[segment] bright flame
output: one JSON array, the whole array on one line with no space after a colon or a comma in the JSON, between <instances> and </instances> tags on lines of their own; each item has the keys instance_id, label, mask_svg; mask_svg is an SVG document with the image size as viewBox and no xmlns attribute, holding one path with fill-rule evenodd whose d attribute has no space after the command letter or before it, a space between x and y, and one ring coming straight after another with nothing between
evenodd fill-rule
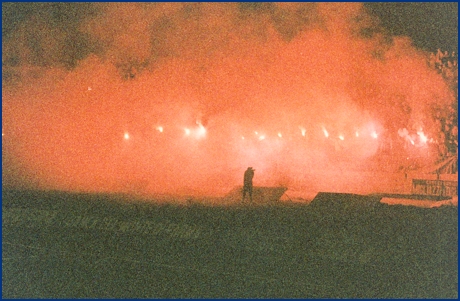
<instances>
[{"instance_id":1,"label":"bright flame","mask_svg":"<svg viewBox=\"0 0 460 301\"><path fill-rule=\"evenodd\" d=\"M359 138L359 132L357 130L355 134L357 138L358 136Z\"/></svg>"},{"instance_id":2,"label":"bright flame","mask_svg":"<svg viewBox=\"0 0 460 301\"><path fill-rule=\"evenodd\" d=\"M130 136L128 132L125 132L124 134L124 138L125 140L129 140L130 138Z\"/></svg>"},{"instance_id":3,"label":"bright flame","mask_svg":"<svg viewBox=\"0 0 460 301\"><path fill-rule=\"evenodd\" d=\"M424 134L422 130L418 130L416 135L414 134L410 135L408 130L405 128L401 129L399 129L398 132L399 136L403 137L406 141L413 145L417 147L421 147L425 145L426 145L427 142L433 143L434 142L433 138L429 138ZM419 137L417 140L417 136Z\"/></svg>"},{"instance_id":4,"label":"bright flame","mask_svg":"<svg viewBox=\"0 0 460 301\"><path fill-rule=\"evenodd\" d=\"M161 134L164 130L164 128L162 126L159 126L155 129L158 130Z\"/></svg>"},{"instance_id":5,"label":"bright flame","mask_svg":"<svg viewBox=\"0 0 460 301\"><path fill-rule=\"evenodd\" d=\"M326 138L329 137L329 134L327 130L323 127L322 128L323 132Z\"/></svg>"},{"instance_id":6,"label":"bright flame","mask_svg":"<svg viewBox=\"0 0 460 301\"><path fill-rule=\"evenodd\" d=\"M302 127L299 127L301 131L302 136L305 137L306 135L306 129Z\"/></svg>"},{"instance_id":7,"label":"bright flame","mask_svg":"<svg viewBox=\"0 0 460 301\"><path fill-rule=\"evenodd\" d=\"M261 135L259 138L260 141L265 139L266 138L265 135Z\"/></svg>"},{"instance_id":8,"label":"bright flame","mask_svg":"<svg viewBox=\"0 0 460 301\"><path fill-rule=\"evenodd\" d=\"M422 131L418 131L417 134L419 135L420 139L421 142L425 144L428 140L428 138Z\"/></svg>"},{"instance_id":9,"label":"bright flame","mask_svg":"<svg viewBox=\"0 0 460 301\"><path fill-rule=\"evenodd\" d=\"M378 137L378 135L374 130L371 134L372 138L377 139Z\"/></svg>"},{"instance_id":10,"label":"bright flame","mask_svg":"<svg viewBox=\"0 0 460 301\"><path fill-rule=\"evenodd\" d=\"M340 134L339 139L343 141L344 140L344 136L342 134L341 136Z\"/></svg>"},{"instance_id":11,"label":"bright flame","mask_svg":"<svg viewBox=\"0 0 460 301\"><path fill-rule=\"evenodd\" d=\"M203 137L206 135L206 129L202 124L197 122L199 128L198 128L197 132L197 136L198 138Z\"/></svg>"},{"instance_id":12,"label":"bright flame","mask_svg":"<svg viewBox=\"0 0 460 301\"><path fill-rule=\"evenodd\" d=\"M280 133L278 133L278 137L282 138L282 134Z\"/></svg>"},{"instance_id":13,"label":"bright flame","mask_svg":"<svg viewBox=\"0 0 460 301\"><path fill-rule=\"evenodd\" d=\"M196 122L198 126L199 127L191 129L189 128L184 128L185 135L188 136L192 136L197 139L198 139L202 138L206 136L206 129L200 122Z\"/></svg>"}]
</instances>

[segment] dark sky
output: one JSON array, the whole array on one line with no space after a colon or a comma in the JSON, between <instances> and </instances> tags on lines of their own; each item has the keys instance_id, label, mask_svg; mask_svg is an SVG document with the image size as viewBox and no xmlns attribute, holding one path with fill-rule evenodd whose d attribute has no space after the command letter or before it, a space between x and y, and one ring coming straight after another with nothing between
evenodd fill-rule
<instances>
[{"instance_id":1,"label":"dark sky","mask_svg":"<svg viewBox=\"0 0 460 301\"><path fill-rule=\"evenodd\" d=\"M393 35L405 35L411 37L415 46L430 51L434 51L438 48L450 51L456 51L458 48L458 2L370 2L365 4L370 10L373 13L379 17L383 26Z\"/></svg>"},{"instance_id":2,"label":"dark sky","mask_svg":"<svg viewBox=\"0 0 460 301\"><path fill-rule=\"evenodd\" d=\"M416 47L429 51L435 51L439 48L449 51L456 51L458 47L458 2L366 2L365 7L380 19L382 25L390 35L402 35L410 37ZM33 16L49 19L53 25L63 26L66 32L73 34L72 38L84 40L84 36L78 34L79 22L90 17L98 14L98 7L92 3L35 3L13 2L11 3L2 3L2 36L7 39L12 32ZM241 7L248 10L261 11L270 11L270 4L262 3L241 3ZM80 56L91 50L79 45L78 50ZM74 46L70 51L77 51Z\"/></svg>"},{"instance_id":3,"label":"dark sky","mask_svg":"<svg viewBox=\"0 0 460 301\"><path fill-rule=\"evenodd\" d=\"M379 17L383 26L393 35L406 35L412 38L416 46L428 50L440 48L451 50L457 49L458 39L458 2L368 2L364 4L372 13ZM2 3L2 31L3 35L7 34L16 27L24 20L34 14L47 14L57 22L65 23L69 26L76 25L74 23L92 13L96 13L96 10L91 3L36 3L12 2L10 3ZM264 6L255 4L256 9L262 10Z\"/></svg>"}]
</instances>

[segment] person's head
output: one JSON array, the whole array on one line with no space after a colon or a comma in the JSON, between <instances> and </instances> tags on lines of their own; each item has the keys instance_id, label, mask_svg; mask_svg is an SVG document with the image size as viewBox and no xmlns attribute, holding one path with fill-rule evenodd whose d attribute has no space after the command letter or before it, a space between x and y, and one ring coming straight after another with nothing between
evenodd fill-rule
<instances>
[{"instance_id":1,"label":"person's head","mask_svg":"<svg viewBox=\"0 0 460 301\"><path fill-rule=\"evenodd\" d=\"M252 168L254 167L248 167L248 170L256 171Z\"/></svg>"}]
</instances>

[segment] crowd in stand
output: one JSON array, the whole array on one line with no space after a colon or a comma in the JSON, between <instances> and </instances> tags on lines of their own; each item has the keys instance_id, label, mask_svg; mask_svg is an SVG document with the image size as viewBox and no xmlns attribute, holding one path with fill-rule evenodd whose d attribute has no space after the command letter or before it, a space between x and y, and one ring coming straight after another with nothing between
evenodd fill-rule
<instances>
[{"instance_id":1,"label":"crowd in stand","mask_svg":"<svg viewBox=\"0 0 460 301\"><path fill-rule=\"evenodd\" d=\"M439 143L442 147L440 147L440 153L441 157L456 155L458 154L458 53L454 52L450 53L446 51L442 51L438 49L437 53L432 53L429 58L428 65L438 71L443 77L454 93L454 101L448 109L448 113L446 117L440 118L439 123L441 130L441 135Z\"/></svg>"}]
</instances>

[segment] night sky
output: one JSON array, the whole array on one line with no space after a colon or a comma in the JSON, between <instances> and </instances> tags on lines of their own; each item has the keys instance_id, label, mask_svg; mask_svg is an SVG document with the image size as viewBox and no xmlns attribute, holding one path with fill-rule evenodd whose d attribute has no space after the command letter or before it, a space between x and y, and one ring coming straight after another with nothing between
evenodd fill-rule
<instances>
[{"instance_id":1,"label":"night sky","mask_svg":"<svg viewBox=\"0 0 460 301\"><path fill-rule=\"evenodd\" d=\"M382 26L392 35L402 35L410 37L416 47L429 51L435 52L438 48L442 50L453 51L458 51L458 2L389 2L385 3L377 2L369 2L364 5L369 8L372 13L379 17Z\"/></svg>"},{"instance_id":2,"label":"night sky","mask_svg":"<svg viewBox=\"0 0 460 301\"><path fill-rule=\"evenodd\" d=\"M373 31L382 31L393 36L406 36L410 38L415 46L426 51L436 52L438 48L444 51L458 51L458 2L368 2L364 4L370 13L378 18L379 29L373 29ZM59 57L59 61L66 66L71 67L91 53L100 51L100 46L92 44L87 33L81 30L81 24L92 17L100 14L102 5L91 3L35 3L13 2L11 3L2 3L2 35L4 43L9 43L17 30L31 22L42 22L52 31L56 31L67 36L61 43L65 43ZM273 3L243 3L238 4L239 11L250 16L260 14L266 14L271 16L275 22L283 23L285 16L277 17ZM285 38L291 38L300 29L282 24L278 28ZM286 22L297 22L296 27L301 27L310 22L309 18L299 18L300 20ZM15 58L6 59L4 54L2 64L14 64L18 62ZM43 64L50 63L51 58L42 61L37 57L34 63ZM146 6L155 4L143 4Z\"/></svg>"},{"instance_id":3,"label":"night sky","mask_svg":"<svg viewBox=\"0 0 460 301\"><path fill-rule=\"evenodd\" d=\"M439 74L427 67L426 60L431 51L457 51L457 3L240 3L2 3L2 162L3 185L52 189L103 191L147 190L154 192L199 191L206 194L240 185L242 172L249 166L255 167L257 183L265 185L288 185L303 178L306 170L331 170L342 164L348 169L369 166L369 161L385 144L397 149L398 141L413 143L414 149L409 153L401 151L386 161L385 166L398 166L411 155L434 161L434 145L441 134L432 114L445 115L454 98L453 93Z\"/></svg>"}]
</instances>

